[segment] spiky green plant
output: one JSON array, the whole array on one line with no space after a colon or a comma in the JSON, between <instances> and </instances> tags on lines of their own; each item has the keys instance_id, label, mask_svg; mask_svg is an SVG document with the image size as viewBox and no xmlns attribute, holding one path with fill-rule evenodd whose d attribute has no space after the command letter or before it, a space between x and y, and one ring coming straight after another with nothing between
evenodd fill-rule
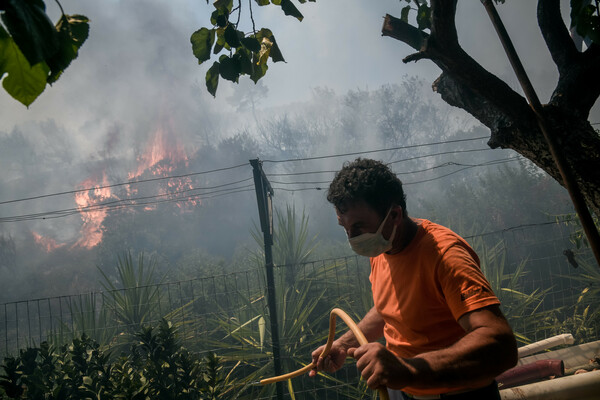
<instances>
[{"instance_id":1,"label":"spiky green plant","mask_svg":"<svg viewBox=\"0 0 600 400\"><path fill-rule=\"evenodd\" d=\"M287 286L293 284L295 279L294 267L307 261L317 245L317 235L309 237L308 223L309 219L303 210L302 214L299 218L296 214L295 206L287 205L285 213L281 212L279 209L275 209L276 219L276 224L274 234L273 259L274 265L285 266L285 278ZM256 227L251 233L256 243L260 246L260 250L254 252L254 256L258 263L264 263L264 254L263 250L264 242L262 233Z\"/></svg>"},{"instance_id":2,"label":"spiky green plant","mask_svg":"<svg viewBox=\"0 0 600 400\"><path fill-rule=\"evenodd\" d=\"M512 273L506 272L506 251L502 240L491 246L487 245L480 239L474 239L473 246L480 258L482 271L488 280L494 292L500 301L505 315L513 329L518 341L525 343L532 342L525 333L535 326L540 317L539 310L550 288L544 290L536 289L529 293L523 292L522 285L527 275L526 269L527 261L523 259Z\"/></svg>"},{"instance_id":3,"label":"spiky green plant","mask_svg":"<svg viewBox=\"0 0 600 400\"><path fill-rule=\"evenodd\" d=\"M312 351L326 342L329 326L328 321L331 308L341 307L357 320L365 314L355 279L348 279L355 275L346 262L332 260L312 267L292 286L276 285L276 299L282 369L284 373L296 370L310 363ZM214 328L203 330L207 333L199 339L205 348L213 349L234 367L230 374L238 378L240 386L231 388L225 394L242 398L270 397L275 389L275 384L257 388L242 385L273 375L273 360L270 319L265 295L261 293L249 298L239 292L233 302L238 305L228 310L221 308L213 314L210 323ZM308 381L298 378L285 384L288 394L298 399L311 398L304 388L308 385L319 391L329 390L340 398L364 398L365 391L370 392L364 385L359 385L355 369L350 368L342 374L353 377L354 385L338 377L324 374L318 379ZM284 272L276 268L276 282L285 283ZM338 332L347 330L343 323L337 323Z\"/></svg>"},{"instance_id":4,"label":"spiky green plant","mask_svg":"<svg viewBox=\"0 0 600 400\"><path fill-rule=\"evenodd\" d=\"M103 296L104 304L110 311L118 324L128 332L136 331L145 323L158 319L160 308L160 289L158 284L164 281L164 276L159 279L156 275L156 261L153 257L146 263L143 254L138 254L137 269L130 252L123 257L119 256L117 266L117 280L111 279L103 270L99 269L104 281L100 282L104 289Z\"/></svg>"}]
</instances>

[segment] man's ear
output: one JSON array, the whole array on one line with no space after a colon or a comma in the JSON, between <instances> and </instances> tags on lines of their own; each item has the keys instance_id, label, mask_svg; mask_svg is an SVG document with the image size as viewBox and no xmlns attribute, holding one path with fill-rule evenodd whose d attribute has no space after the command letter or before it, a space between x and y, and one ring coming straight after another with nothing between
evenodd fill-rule
<instances>
[{"instance_id":1,"label":"man's ear","mask_svg":"<svg viewBox=\"0 0 600 400\"><path fill-rule=\"evenodd\" d=\"M403 219L403 210L401 206L397 205L396 205L392 207L390 214L390 216L393 220L395 225L400 225Z\"/></svg>"}]
</instances>

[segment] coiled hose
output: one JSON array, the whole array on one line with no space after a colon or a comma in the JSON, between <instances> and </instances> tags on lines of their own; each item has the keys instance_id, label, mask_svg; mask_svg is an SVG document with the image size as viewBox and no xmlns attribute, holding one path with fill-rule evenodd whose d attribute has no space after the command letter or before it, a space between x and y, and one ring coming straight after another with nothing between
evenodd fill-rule
<instances>
[{"instance_id":1,"label":"coiled hose","mask_svg":"<svg viewBox=\"0 0 600 400\"><path fill-rule=\"evenodd\" d=\"M319 357L321 358L325 358L329 352L334 341L336 324L336 316L340 317L346 324L353 333L360 345L363 345L368 343L367 339L357 325L347 313L338 308L333 308L330 314L329 325L329 335L324 349ZM317 367L314 362L306 366L293 372L261 380L260 383L264 385L290 379L301 375ZM381 400L390 400L385 386L378 389Z\"/></svg>"}]
</instances>

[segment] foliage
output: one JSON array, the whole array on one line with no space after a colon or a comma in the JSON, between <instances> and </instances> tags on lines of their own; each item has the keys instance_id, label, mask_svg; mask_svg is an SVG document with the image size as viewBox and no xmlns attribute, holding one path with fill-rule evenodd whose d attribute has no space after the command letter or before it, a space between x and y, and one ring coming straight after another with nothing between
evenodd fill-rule
<instances>
[{"instance_id":1,"label":"foliage","mask_svg":"<svg viewBox=\"0 0 600 400\"><path fill-rule=\"evenodd\" d=\"M310 363L310 355L314 349L325 343L327 337L329 311L336 306L342 308L356 319L360 318L368 311L362 309L362 304L357 304L358 291L354 281L349 279L342 280L336 279L341 275L351 277L350 263L330 261L310 270L310 264L298 265L302 270L303 279L297 281L292 285L284 285L284 273L280 269L276 270L277 291L276 298L282 372L287 373L298 369ZM240 292L232 301L240 305L229 310L221 309L212 315L210 324L216 327L210 333L199 338L204 346L218 352L228 362L235 365L232 375L249 382L273 375L273 360L270 319L265 296L261 294L249 299ZM350 391L349 398L361 398L363 392L367 389L363 386L348 388L341 379L330 375L322 374L323 379L312 380L311 385L320 390L333 385L336 391ZM267 385L259 389L242 385L238 387L232 387L230 395L245 398L268 397L274 393L275 385ZM289 382L286 387L290 394L298 399L309 398L300 378ZM351 375L355 369L348 369L346 378L359 378ZM343 324L337 324L338 332L347 329Z\"/></svg>"},{"instance_id":2,"label":"foliage","mask_svg":"<svg viewBox=\"0 0 600 400\"><path fill-rule=\"evenodd\" d=\"M308 225L309 219L303 210L302 215L298 221L294 206L287 205L285 214L281 211L277 209L275 211L277 223L274 234L273 258L274 264L280 266L285 270L286 286L293 284L295 278L294 270L298 265L307 261L316 247L317 241L317 235L309 238L308 231ZM257 244L262 245L263 242L262 237L255 229L252 234ZM257 259L265 257L260 253L256 253ZM258 261L258 265L262 264Z\"/></svg>"},{"instance_id":3,"label":"foliage","mask_svg":"<svg viewBox=\"0 0 600 400\"><path fill-rule=\"evenodd\" d=\"M86 335L103 346L113 342L118 332L117 326L112 322L114 318L110 311L113 307L108 307L104 302L100 302L100 296L96 293L81 294L73 301L69 301L68 305L71 318L70 322L59 320L59 327L49 334L48 341L54 345L61 345L82 334Z\"/></svg>"},{"instance_id":4,"label":"foliage","mask_svg":"<svg viewBox=\"0 0 600 400\"><path fill-rule=\"evenodd\" d=\"M84 335L57 350L44 342L37 348L29 348L21 350L18 357L6 357L2 367L4 372L0 377L0 393L9 398L20 399L58 399L75 400L87 398L138 399L218 399L227 381L223 376L221 361L215 354L209 354L202 360L193 356L185 349L179 346L173 326L167 320L162 320L157 328L145 326L136 334L139 342L132 345L128 354L124 354L114 363L109 362L109 355L95 341Z\"/></svg>"},{"instance_id":5,"label":"foliage","mask_svg":"<svg viewBox=\"0 0 600 400\"><path fill-rule=\"evenodd\" d=\"M569 263L575 261L575 265L571 264L575 269L574 273L567 275L558 275L558 278L567 279L570 286L576 286L582 288L567 305L553 311L546 319L551 334L570 333L574 335L576 342L583 343L597 339L598 332L600 331L600 272L593 256L589 253L588 257L581 257L579 253L577 259L569 259Z\"/></svg>"},{"instance_id":6,"label":"foliage","mask_svg":"<svg viewBox=\"0 0 600 400\"><path fill-rule=\"evenodd\" d=\"M148 264L144 260L144 254L139 254L136 269L130 252L122 257L118 257L117 270L118 277L115 283L102 269L100 271L104 280L100 283L104 289L104 303L112 313L119 324L129 331L136 330L144 323L151 321L157 315L160 298L160 290L157 283L162 282L164 277L158 281L155 275L156 261L152 257Z\"/></svg>"},{"instance_id":7,"label":"foliage","mask_svg":"<svg viewBox=\"0 0 600 400\"><path fill-rule=\"evenodd\" d=\"M542 325L540 330L547 332L546 336L551 336L560 334L569 333L573 335L576 344L585 343L592 341L597 340L597 336L596 332L600 323L600 310L597 305L598 303L598 298L593 298L589 293L589 288L585 288L579 295L574 305L553 310L541 316Z\"/></svg>"},{"instance_id":8,"label":"foliage","mask_svg":"<svg viewBox=\"0 0 600 400\"><path fill-rule=\"evenodd\" d=\"M589 0L571 0L570 5L571 3L571 28L575 28L577 33L583 38L588 38L595 43L600 43L600 7L598 2L592 2Z\"/></svg>"},{"instance_id":9,"label":"foliage","mask_svg":"<svg viewBox=\"0 0 600 400\"><path fill-rule=\"evenodd\" d=\"M576 247L576 249L588 248L590 247L589 242L586 235L584 231L580 220L576 214L571 213L567 214L557 215L555 218L557 223L560 223L565 225L574 227L574 232L570 235L569 239ZM596 229L600 229L600 221L598 216L592 213L592 218L596 227Z\"/></svg>"},{"instance_id":10,"label":"foliage","mask_svg":"<svg viewBox=\"0 0 600 400\"><path fill-rule=\"evenodd\" d=\"M81 15L65 15L61 7L62 16L54 26L47 15L44 0L4 0L0 5L4 26L0 25L0 77L9 74L3 83L5 90L19 101L28 106L42 93L46 85L55 82L72 61L78 56L79 49L88 37L89 19ZM253 30L248 34L240 30L240 20L243 6L240 1L235 8L233 0L215 0L213 4L214 9L210 17L211 28L202 27L192 34L190 38L193 53L200 64L211 59L212 55L220 55L207 71L205 79L207 90L215 97L220 77L237 83L240 76L248 75L255 83L265 75L269 57L274 62L285 61L272 31L268 28L256 29L252 0L247 5ZM600 21L598 5L586 0L571 0L571 24L581 36L597 43L600 39ZM403 0L409 4L402 8L401 19L408 23L409 15L414 11L418 30L431 29L431 8L426 0ZM277 5L287 15L302 21L304 17L292 0L254 0L258 6ZM308 0L297 0L303 4ZM505 0L494 0L501 4Z\"/></svg>"},{"instance_id":11,"label":"foliage","mask_svg":"<svg viewBox=\"0 0 600 400\"><path fill-rule=\"evenodd\" d=\"M473 245L480 258L482 271L491 285L493 291L501 302L502 309L513 330L518 341L527 343L531 342L526 335L535 324L539 316L540 308L550 288L544 290L536 289L529 293L524 292L521 287L527 276L526 269L527 261L523 260L512 273L507 272L506 259L506 250L503 243L499 242L492 246L487 245L480 239L474 241Z\"/></svg>"},{"instance_id":12,"label":"foliage","mask_svg":"<svg viewBox=\"0 0 600 400\"><path fill-rule=\"evenodd\" d=\"M207 71L206 76L206 88L215 97L220 77L237 83L241 75L248 75L255 83L264 76L268 68L267 62L270 57L273 62L285 61L274 36L270 29L264 28L257 31L254 22L252 1L248 2L249 15L252 21L252 32L247 35L238 29L242 10L241 2L234 9L232 0L216 0L213 4L215 9L211 15L210 21L213 28L203 27L193 33L190 39L194 55L200 65L211 58L211 52L216 55L223 52ZM285 15L290 15L302 22L303 16L291 0L255 0L260 7L271 4L280 6ZM307 0L299 0L302 4Z\"/></svg>"},{"instance_id":13,"label":"foliage","mask_svg":"<svg viewBox=\"0 0 600 400\"><path fill-rule=\"evenodd\" d=\"M7 74L3 81L3 88L14 98L28 107L44 90L46 85L54 83L73 60L77 58L79 49L88 37L89 29L89 21L87 17L80 15L67 15L63 13L57 23L53 25L46 13L46 8L43 0L7 0L0 3L0 9L4 26L0 24L0 78Z\"/></svg>"}]
</instances>

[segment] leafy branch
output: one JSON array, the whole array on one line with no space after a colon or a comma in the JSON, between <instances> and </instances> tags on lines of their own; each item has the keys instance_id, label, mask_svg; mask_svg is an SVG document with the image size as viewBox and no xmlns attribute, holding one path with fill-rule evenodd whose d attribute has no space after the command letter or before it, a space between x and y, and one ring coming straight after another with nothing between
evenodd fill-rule
<instances>
[{"instance_id":1,"label":"leafy branch","mask_svg":"<svg viewBox=\"0 0 600 400\"><path fill-rule=\"evenodd\" d=\"M252 32L248 34L238 30L242 11L242 2L239 0L237 6L233 8L233 0L216 0L213 4L215 9L211 15L210 21L213 28L202 27L192 34L190 39L194 56L198 59L198 63L201 64L211 59L211 56L221 54L208 70L206 74L206 88L215 97L218 86L219 77L234 82L238 83L240 76L247 75L256 83L263 77L268 69L267 63L269 58L274 62L285 61L274 36L271 30L267 28L256 30L251 0L247 3L252 27ZM285 15L292 16L301 21L304 17L291 0L254 0L258 6L265 6L271 4L280 6ZM232 14L237 14L236 19L232 18ZM297 0L304 4L307 0ZM317 0L308 0L312 2Z\"/></svg>"},{"instance_id":2,"label":"leafy branch","mask_svg":"<svg viewBox=\"0 0 600 400\"><path fill-rule=\"evenodd\" d=\"M46 14L45 3L41 0L4 0L0 5L1 20L0 29L0 78L4 77L2 83L5 90L15 99L28 106L45 90L46 85L56 82L63 72L78 55L79 49L88 37L89 31L89 19L82 15L66 15L58 0L55 0L61 10L61 16L55 26Z\"/></svg>"}]
</instances>

